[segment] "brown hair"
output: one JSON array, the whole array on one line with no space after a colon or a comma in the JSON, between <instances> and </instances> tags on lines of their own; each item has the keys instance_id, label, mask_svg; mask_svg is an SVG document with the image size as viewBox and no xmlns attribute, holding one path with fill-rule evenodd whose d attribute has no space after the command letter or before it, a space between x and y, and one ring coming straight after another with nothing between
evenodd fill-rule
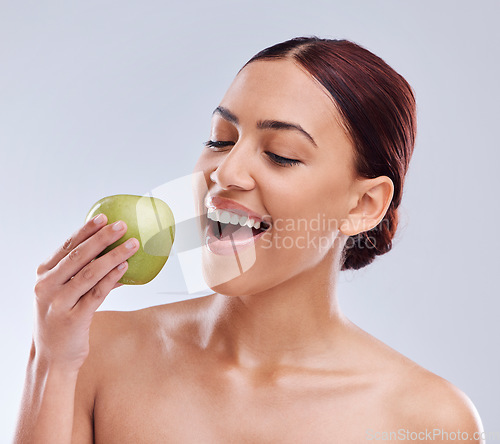
<instances>
[{"instance_id":1,"label":"brown hair","mask_svg":"<svg viewBox=\"0 0 500 444\"><path fill-rule=\"evenodd\" d=\"M401 203L404 180L414 148L416 133L416 105L412 88L405 79L380 58L361 46L347 40L322 39L312 35L312 37L299 37L276 44L261 51L251 58L241 69L252 62L258 60L290 58L297 62L325 87L334 100L355 150L355 169L360 176L370 178L381 176L388 176L394 184L394 195L383 220L373 229L348 238L343 250L341 260L341 270L358 269L370 264L377 255L381 255L391 250L392 242L398 223L398 207Z\"/></svg>"}]
</instances>

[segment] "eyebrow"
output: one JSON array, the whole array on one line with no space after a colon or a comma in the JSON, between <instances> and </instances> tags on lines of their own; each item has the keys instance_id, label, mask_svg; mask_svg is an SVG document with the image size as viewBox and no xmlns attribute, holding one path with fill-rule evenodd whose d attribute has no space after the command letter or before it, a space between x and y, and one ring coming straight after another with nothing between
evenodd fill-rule
<instances>
[{"instance_id":1,"label":"eyebrow","mask_svg":"<svg viewBox=\"0 0 500 444\"><path fill-rule=\"evenodd\" d=\"M257 128L261 129L290 130L297 131L304 135L317 149L318 147L313 137L298 124L293 123L274 120L265 120L257 122ZM237 126L239 125L239 118L226 108L219 106L213 111L212 115L217 114L221 115L224 119L232 123Z\"/></svg>"}]
</instances>

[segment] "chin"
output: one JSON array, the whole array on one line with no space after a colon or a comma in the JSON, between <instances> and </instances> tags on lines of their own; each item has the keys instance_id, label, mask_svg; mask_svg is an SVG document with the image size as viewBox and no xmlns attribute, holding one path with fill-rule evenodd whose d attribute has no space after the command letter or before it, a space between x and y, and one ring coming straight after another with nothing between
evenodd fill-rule
<instances>
[{"instance_id":1,"label":"chin","mask_svg":"<svg viewBox=\"0 0 500 444\"><path fill-rule=\"evenodd\" d=\"M241 296L247 294L251 291L252 285L256 283L257 272L255 251L251 249L244 254L232 255L219 255L212 252L205 246L202 250L202 269L204 279L209 288L215 292L228 296Z\"/></svg>"},{"instance_id":2,"label":"chin","mask_svg":"<svg viewBox=\"0 0 500 444\"><path fill-rule=\"evenodd\" d=\"M210 287L212 291L218 294L223 295L227 297L234 297L234 298L246 296L251 293L247 290L249 289L244 286L239 284L235 284L230 282L216 286Z\"/></svg>"},{"instance_id":3,"label":"chin","mask_svg":"<svg viewBox=\"0 0 500 444\"><path fill-rule=\"evenodd\" d=\"M215 285L209 285L210 289L215 292L222 295L230 297L240 297L245 296L259 292L255 285L255 278L251 279L250 280L248 276L242 275L238 277L226 282Z\"/></svg>"}]
</instances>

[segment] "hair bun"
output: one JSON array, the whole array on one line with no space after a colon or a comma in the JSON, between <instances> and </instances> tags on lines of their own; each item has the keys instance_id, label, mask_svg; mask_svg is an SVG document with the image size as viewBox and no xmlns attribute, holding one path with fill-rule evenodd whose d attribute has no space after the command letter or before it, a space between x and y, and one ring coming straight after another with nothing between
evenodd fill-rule
<instances>
[{"instance_id":1,"label":"hair bun","mask_svg":"<svg viewBox=\"0 0 500 444\"><path fill-rule=\"evenodd\" d=\"M355 269L356 270L372 263L377 255L381 255L389 252L392 248L392 241L398 225L399 217L398 209L393 207L391 204L383 220L377 226L370 230L348 237L342 253L341 270Z\"/></svg>"}]
</instances>

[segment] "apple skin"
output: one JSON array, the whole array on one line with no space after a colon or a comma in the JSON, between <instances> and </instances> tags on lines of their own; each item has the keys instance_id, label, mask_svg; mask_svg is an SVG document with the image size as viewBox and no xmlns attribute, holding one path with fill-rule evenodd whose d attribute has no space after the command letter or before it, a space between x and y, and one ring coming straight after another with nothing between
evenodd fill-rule
<instances>
[{"instance_id":1,"label":"apple skin","mask_svg":"<svg viewBox=\"0 0 500 444\"><path fill-rule=\"evenodd\" d=\"M175 236L175 222L173 214L169 207L163 200L150 196L144 196L121 194L102 198L93 205L86 217L85 223L99 213L106 214L109 224L122 219L127 225L127 231L121 238L104 249L97 257L97 259L128 239L133 237L139 240L140 245L138 251L127 260L129 265L127 270L118 282L129 285L141 285L149 282L156 277L165 264L169 256Z\"/></svg>"}]
</instances>

